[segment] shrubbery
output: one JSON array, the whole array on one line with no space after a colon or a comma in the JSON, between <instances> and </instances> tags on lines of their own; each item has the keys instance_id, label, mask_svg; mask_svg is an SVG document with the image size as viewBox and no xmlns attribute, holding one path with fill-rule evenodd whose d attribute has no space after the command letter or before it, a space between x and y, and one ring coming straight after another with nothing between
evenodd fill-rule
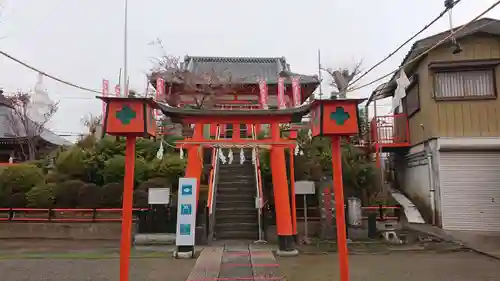
<instances>
[{"instance_id":1,"label":"shrubbery","mask_svg":"<svg viewBox=\"0 0 500 281\"><path fill-rule=\"evenodd\" d=\"M113 137L106 137L98 141L93 137L87 137L76 145L56 154L54 159L41 159L36 163L12 165L1 169L0 174L0 207L15 207L48 208L54 207L67 208L120 208L122 204L124 168L125 164L124 150L125 146L124 139L117 139ZM166 150L164 160L156 160L156 154L160 143L146 139L138 139L136 150L134 206L141 207L147 207L148 189L158 187L171 187L184 172L185 163L174 150ZM42 163L53 163L51 166Z\"/></svg>"}]
</instances>

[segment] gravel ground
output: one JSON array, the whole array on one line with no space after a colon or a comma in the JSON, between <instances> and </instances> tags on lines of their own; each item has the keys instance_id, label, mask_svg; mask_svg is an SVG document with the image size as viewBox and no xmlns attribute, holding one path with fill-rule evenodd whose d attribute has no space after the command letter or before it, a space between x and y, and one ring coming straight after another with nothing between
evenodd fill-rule
<instances>
[{"instance_id":1,"label":"gravel ground","mask_svg":"<svg viewBox=\"0 0 500 281\"><path fill-rule=\"evenodd\" d=\"M470 252L438 253L421 253L404 252L379 255L350 255L350 266L351 280L362 281L420 281L424 280L441 281L500 281L500 261L488 258L478 254ZM339 280L338 261L336 254L328 255L303 255L296 258L277 258L282 270L288 278L288 281L330 281Z\"/></svg>"},{"instance_id":2,"label":"gravel ground","mask_svg":"<svg viewBox=\"0 0 500 281\"><path fill-rule=\"evenodd\" d=\"M114 281L119 280L119 259L95 259L89 260L81 259L75 260L53 259L39 259L5 260L0 260L0 281L81 281L85 280L100 281ZM156 259L135 259L131 260L131 264L130 281L185 281L196 260L175 260L171 258Z\"/></svg>"},{"instance_id":3,"label":"gravel ground","mask_svg":"<svg viewBox=\"0 0 500 281\"><path fill-rule=\"evenodd\" d=\"M88 241L36 239L8 239L0 241L0 281L81 281L85 280L98 281L114 281L119 280L119 241ZM172 258L170 254L147 251L140 251L134 250L131 254L139 257L131 259L130 281L185 281L196 261L195 259L189 260L177 260Z\"/></svg>"}]
</instances>

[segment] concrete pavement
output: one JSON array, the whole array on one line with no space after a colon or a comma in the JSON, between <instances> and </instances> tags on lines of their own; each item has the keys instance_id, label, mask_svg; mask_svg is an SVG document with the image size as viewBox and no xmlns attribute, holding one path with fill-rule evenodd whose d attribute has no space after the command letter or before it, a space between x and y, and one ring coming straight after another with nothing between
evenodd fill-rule
<instances>
[{"instance_id":1,"label":"concrete pavement","mask_svg":"<svg viewBox=\"0 0 500 281\"><path fill-rule=\"evenodd\" d=\"M465 246L474 250L498 259L500 259L500 233L496 232L485 232L469 231L465 231L445 230L445 232L456 240L460 241Z\"/></svg>"}]
</instances>

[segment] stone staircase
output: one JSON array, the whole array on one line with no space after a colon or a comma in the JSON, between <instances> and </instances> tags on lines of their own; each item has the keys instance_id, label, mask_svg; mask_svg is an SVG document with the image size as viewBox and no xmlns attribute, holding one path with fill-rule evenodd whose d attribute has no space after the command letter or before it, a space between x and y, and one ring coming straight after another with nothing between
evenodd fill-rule
<instances>
[{"instance_id":1,"label":"stone staircase","mask_svg":"<svg viewBox=\"0 0 500 281\"><path fill-rule=\"evenodd\" d=\"M215 239L220 240L230 239L253 240L258 240L258 211L255 207L256 187L255 171L251 159L251 148L244 151L246 160L244 164L240 164L239 153L239 149L233 149L234 159L232 164L222 164L219 159L219 171L217 177L217 188L215 212ZM228 150L224 149L224 154L227 159Z\"/></svg>"}]
</instances>

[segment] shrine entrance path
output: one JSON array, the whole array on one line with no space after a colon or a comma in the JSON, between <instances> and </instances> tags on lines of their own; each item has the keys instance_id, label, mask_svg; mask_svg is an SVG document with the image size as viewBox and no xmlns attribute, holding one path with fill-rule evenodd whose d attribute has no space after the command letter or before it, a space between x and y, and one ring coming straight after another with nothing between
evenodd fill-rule
<instances>
[{"instance_id":1,"label":"shrine entrance path","mask_svg":"<svg viewBox=\"0 0 500 281\"><path fill-rule=\"evenodd\" d=\"M277 263L271 250L251 244L236 244L232 243L217 247L205 248L200 254L195 266L186 281L234 281L238 280L243 281L282 281L286 280Z\"/></svg>"}]
</instances>

